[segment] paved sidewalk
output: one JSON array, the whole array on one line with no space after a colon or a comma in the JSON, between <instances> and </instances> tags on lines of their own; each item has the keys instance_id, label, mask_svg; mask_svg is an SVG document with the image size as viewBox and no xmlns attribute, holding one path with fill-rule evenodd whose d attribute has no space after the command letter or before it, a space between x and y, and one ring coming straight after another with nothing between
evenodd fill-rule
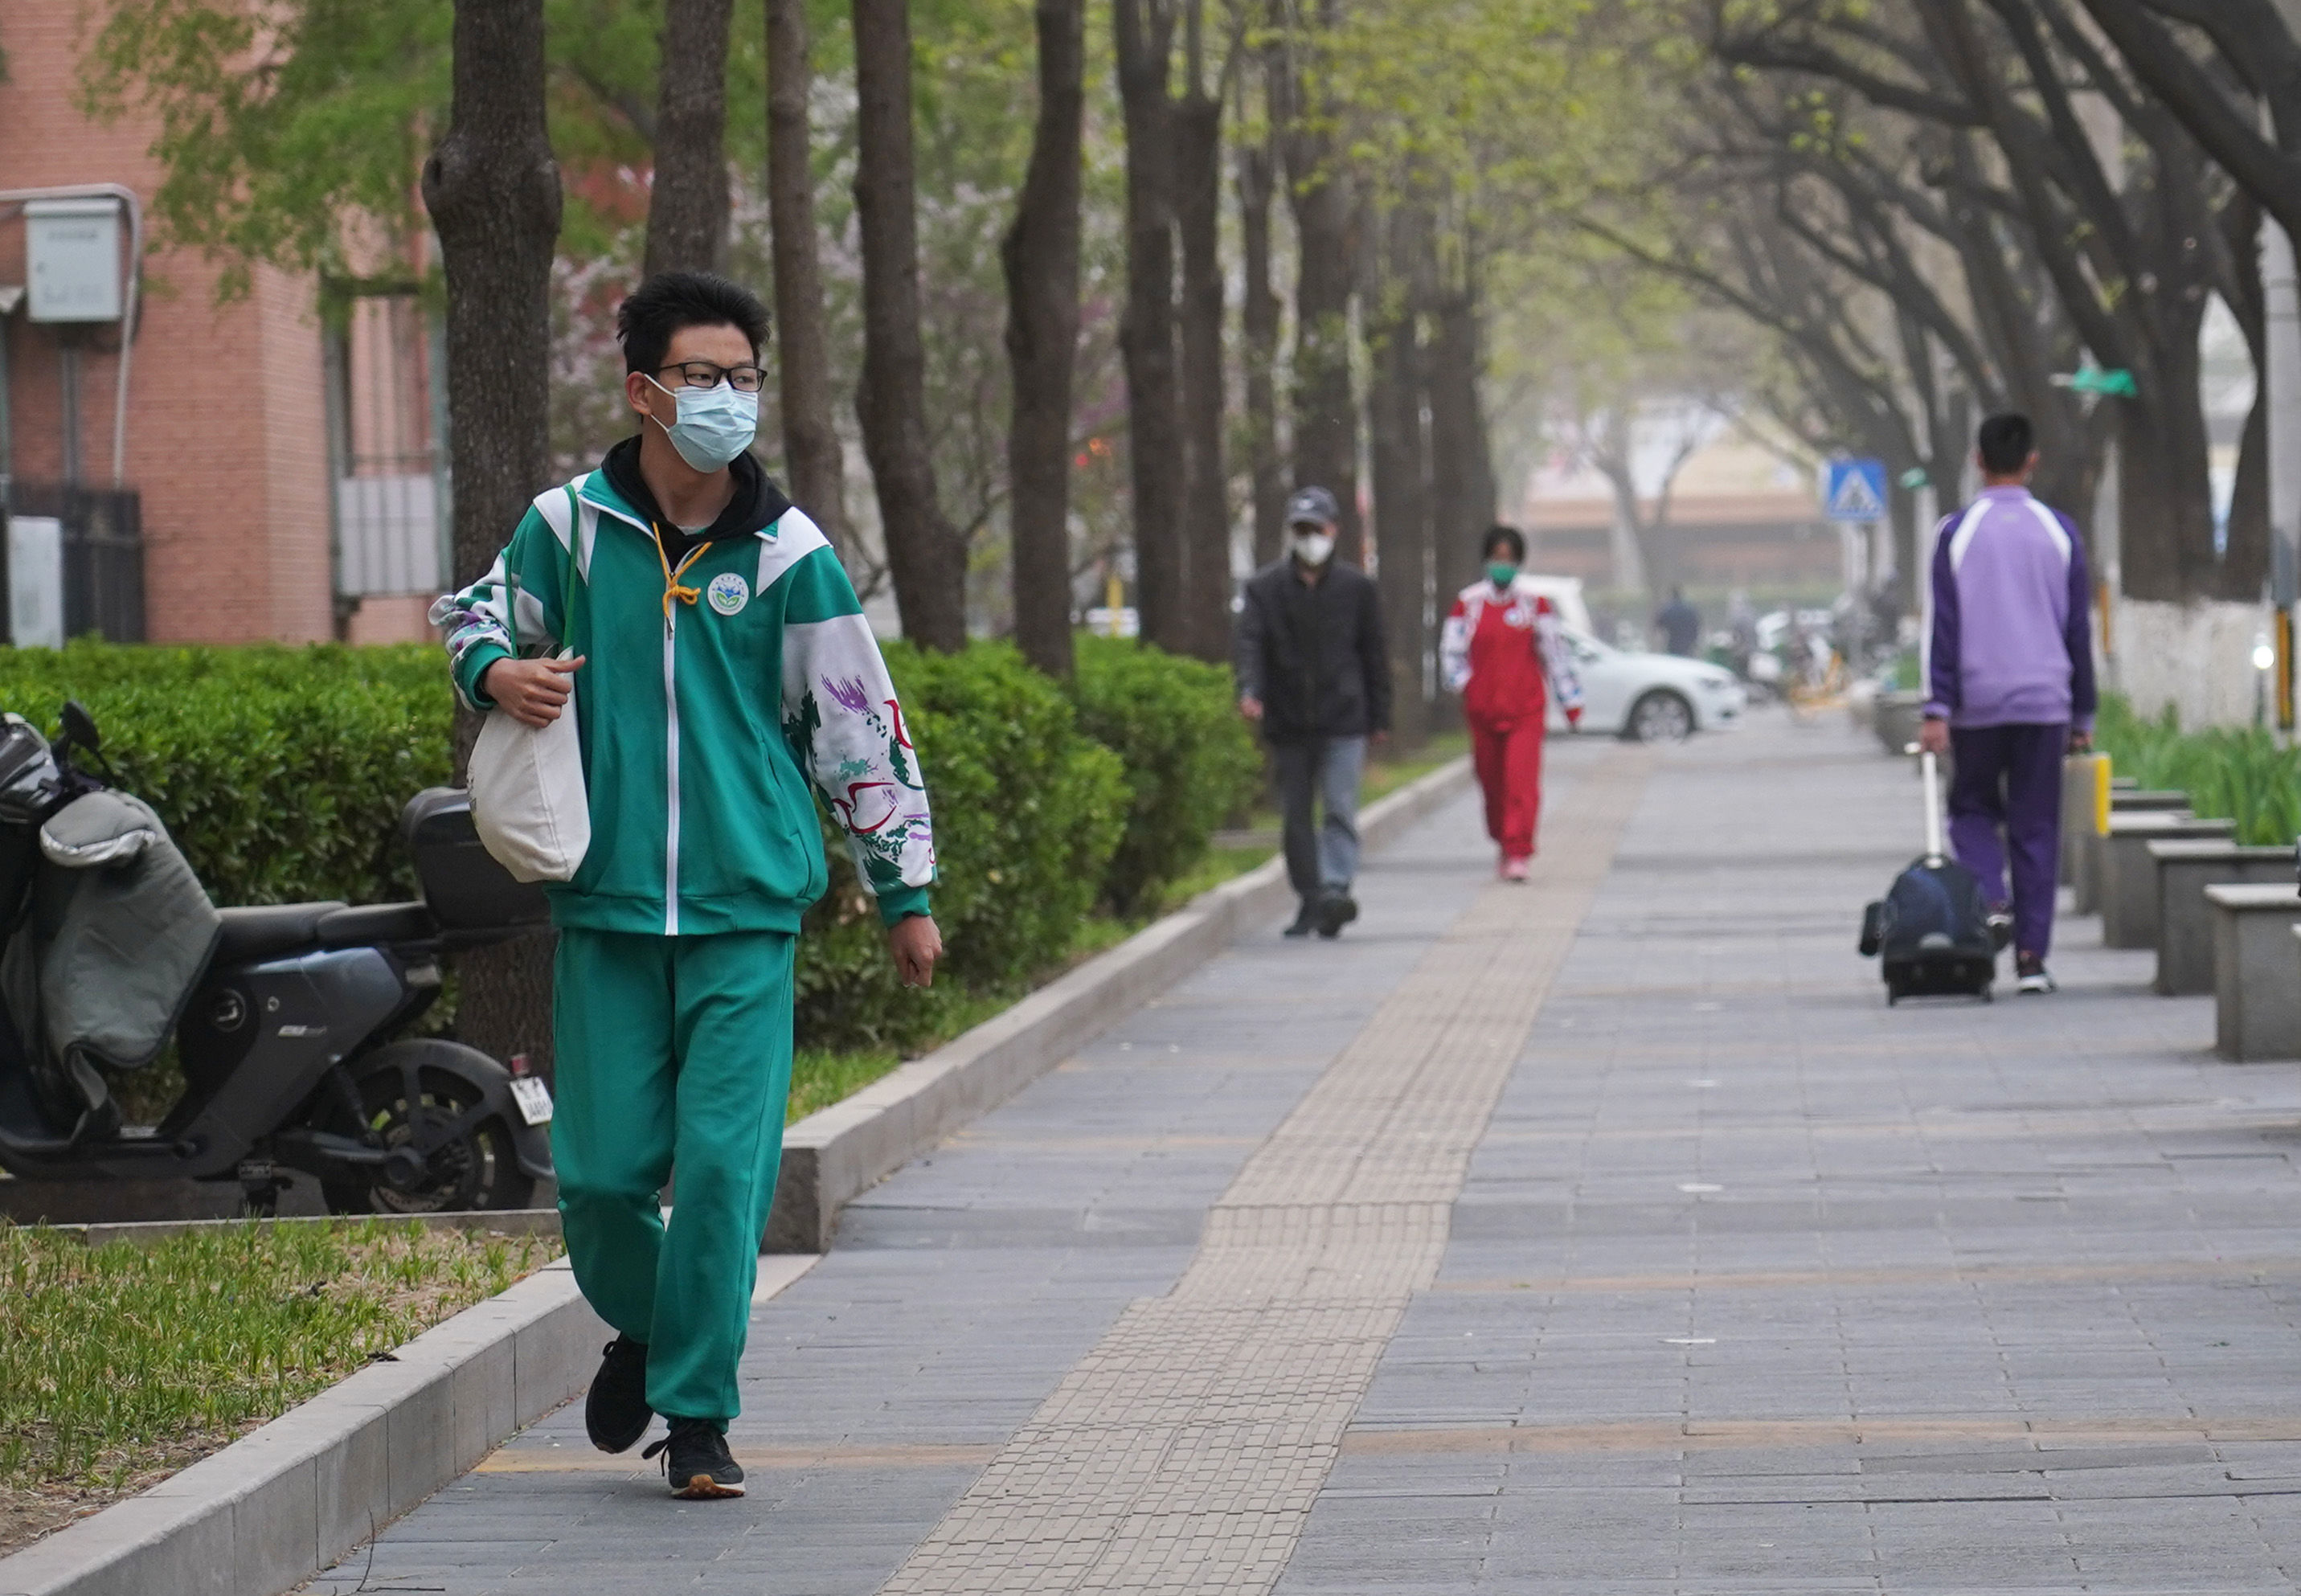
<instances>
[{"instance_id":1,"label":"paved sidewalk","mask_svg":"<svg viewBox=\"0 0 2301 1596\"><path fill-rule=\"evenodd\" d=\"M1538 886L1495 889L1470 803L1454 804L1368 866L1365 920L1332 947L1256 935L848 1212L833 1253L756 1315L736 1450L752 1473L742 1503L677 1504L632 1458L590 1453L572 1408L531 1431L379 1541L368 1588L461 1592L1188 1591L1513 1592L2292 1591L2301 1584L2301 1070L2213 1062L2210 1001L2150 997L2148 956L2100 950L2095 922L2065 923L2055 999L1885 1008L1875 969L1851 951L1859 907L1913 850L1918 795L1904 769L1839 725L1763 721L1657 756L1597 742L1560 744ZM348 1593L366 1567L363 1553L312 1589Z\"/></svg>"}]
</instances>

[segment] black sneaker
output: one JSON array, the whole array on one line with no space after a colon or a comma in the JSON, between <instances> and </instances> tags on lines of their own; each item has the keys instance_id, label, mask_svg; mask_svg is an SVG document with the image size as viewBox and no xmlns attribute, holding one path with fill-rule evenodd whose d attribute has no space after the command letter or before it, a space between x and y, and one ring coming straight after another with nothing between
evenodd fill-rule
<instances>
[{"instance_id":1,"label":"black sneaker","mask_svg":"<svg viewBox=\"0 0 2301 1596\"><path fill-rule=\"evenodd\" d=\"M1322 939L1332 940L1337 938L1343 927L1356 919L1359 914L1359 907L1347 890L1337 890L1326 897L1319 907L1318 931Z\"/></svg>"},{"instance_id":2,"label":"black sneaker","mask_svg":"<svg viewBox=\"0 0 2301 1596\"><path fill-rule=\"evenodd\" d=\"M2010 911L2003 906L1994 906L1988 910L1985 923L1996 950L2002 951L2011 944L2013 932L2013 922Z\"/></svg>"},{"instance_id":3,"label":"black sneaker","mask_svg":"<svg viewBox=\"0 0 2301 1596\"><path fill-rule=\"evenodd\" d=\"M1296 919L1282 933L1288 938L1304 938L1319 926L1319 904L1318 900L1305 898L1302 902Z\"/></svg>"},{"instance_id":4,"label":"black sneaker","mask_svg":"<svg viewBox=\"0 0 2301 1596\"><path fill-rule=\"evenodd\" d=\"M711 1420L671 1418L668 1435L650 1445L641 1455L644 1459L665 1454L664 1469L674 1497L690 1500L738 1498L745 1495L744 1471L732 1458L724 1435Z\"/></svg>"},{"instance_id":5,"label":"black sneaker","mask_svg":"<svg viewBox=\"0 0 2301 1596\"><path fill-rule=\"evenodd\" d=\"M585 1416L589 1438L597 1448L609 1453L623 1453L640 1440L655 1415L646 1399L647 1346L621 1334L604 1349L603 1360L587 1394Z\"/></svg>"},{"instance_id":6,"label":"black sneaker","mask_svg":"<svg viewBox=\"0 0 2301 1596\"><path fill-rule=\"evenodd\" d=\"M2046 995L2057 991L2057 984L2039 957L2027 952L2017 954L2017 993L2021 995Z\"/></svg>"}]
</instances>

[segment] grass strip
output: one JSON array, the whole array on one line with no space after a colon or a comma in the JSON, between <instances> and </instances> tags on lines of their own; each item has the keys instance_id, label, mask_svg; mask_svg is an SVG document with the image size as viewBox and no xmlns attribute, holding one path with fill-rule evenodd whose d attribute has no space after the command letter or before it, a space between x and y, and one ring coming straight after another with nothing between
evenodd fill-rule
<instances>
[{"instance_id":1,"label":"grass strip","mask_svg":"<svg viewBox=\"0 0 2301 1596\"><path fill-rule=\"evenodd\" d=\"M334 1224L279 1225L256 1222L200 1228L141 1246L122 1241L91 1249L72 1237L0 1220L0 1553L153 1483L325 1389L455 1313L501 1291L559 1254L558 1238L428 1230L414 1222L347 1219Z\"/></svg>"}]
</instances>

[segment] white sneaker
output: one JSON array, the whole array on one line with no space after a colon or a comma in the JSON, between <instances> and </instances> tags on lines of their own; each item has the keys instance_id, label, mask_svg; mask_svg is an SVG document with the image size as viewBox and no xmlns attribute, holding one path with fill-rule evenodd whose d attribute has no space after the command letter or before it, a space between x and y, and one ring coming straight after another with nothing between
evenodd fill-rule
<instances>
[{"instance_id":1,"label":"white sneaker","mask_svg":"<svg viewBox=\"0 0 2301 1596\"><path fill-rule=\"evenodd\" d=\"M2057 985L2048 970L2039 962L2033 963L2024 960L2017 979L2016 989L2021 995L2044 995L2057 991Z\"/></svg>"}]
</instances>

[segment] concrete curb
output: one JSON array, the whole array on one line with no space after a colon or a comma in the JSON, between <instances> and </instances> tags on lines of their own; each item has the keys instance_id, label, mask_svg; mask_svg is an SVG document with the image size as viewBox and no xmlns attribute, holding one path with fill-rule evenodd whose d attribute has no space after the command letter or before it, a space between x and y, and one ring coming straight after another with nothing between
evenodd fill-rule
<instances>
[{"instance_id":1,"label":"concrete curb","mask_svg":"<svg viewBox=\"0 0 2301 1596\"><path fill-rule=\"evenodd\" d=\"M821 1252L829 1247L840 1208L897 1168L1051 1068L1134 1007L1160 992L1227 946L1242 932L1278 914L1293 900L1281 858L1209 891L926 1057L906 1064L871 1086L795 1124L785 1133L780 1176L765 1249L774 1252ZM1384 846L1473 783L1469 761L1451 762L1367 808L1359 818L1361 839L1369 850Z\"/></svg>"},{"instance_id":2,"label":"concrete curb","mask_svg":"<svg viewBox=\"0 0 2301 1596\"><path fill-rule=\"evenodd\" d=\"M610 1331L582 1299L564 1258L495 1297L448 1319L377 1363L167 1480L0 1560L1 1596L271 1596L327 1569L388 1524L471 1469L504 1440L583 1391ZM1275 860L1201 897L939 1050L788 1130L768 1252L820 1254L846 1201L1057 1064L1135 1006L1159 992L1292 900L1282 861ZM1471 784L1468 761L1457 759L1366 809L1360 820L1368 848L1382 847ZM194 1227L185 1221L80 1227L87 1241L148 1241ZM814 1257L763 1258L754 1302L768 1299L814 1263ZM442 1216L443 1224L551 1230L556 1212Z\"/></svg>"},{"instance_id":3,"label":"concrete curb","mask_svg":"<svg viewBox=\"0 0 2301 1596\"><path fill-rule=\"evenodd\" d=\"M169 1479L0 1560L0 1592L14 1596L237 1596L284 1592L335 1561L479 1462L496 1445L584 1389L608 1330L582 1299L564 1258L428 1331L396 1352Z\"/></svg>"}]
</instances>

